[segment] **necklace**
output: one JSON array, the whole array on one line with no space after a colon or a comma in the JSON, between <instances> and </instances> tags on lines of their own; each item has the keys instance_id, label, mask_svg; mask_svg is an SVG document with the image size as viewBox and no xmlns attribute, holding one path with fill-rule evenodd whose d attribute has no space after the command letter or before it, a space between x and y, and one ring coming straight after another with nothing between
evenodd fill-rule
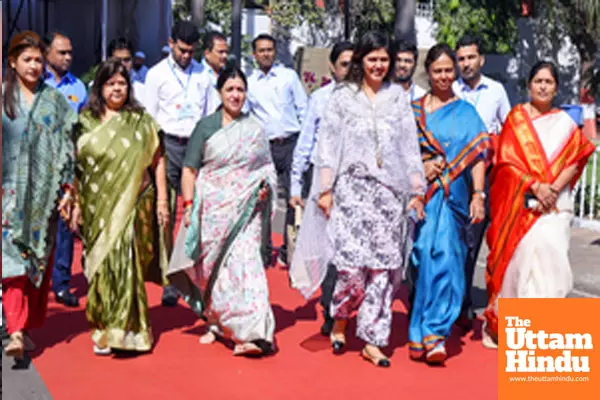
<instances>
[{"instance_id":1,"label":"necklace","mask_svg":"<svg viewBox=\"0 0 600 400\"><path fill-rule=\"evenodd\" d=\"M373 131L375 143L376 161L379 168L382 168L383 164L383 161L381 155L380 147L380 143L377 125L376 106L372 101L371 106L371 115L373 123Z\"/></svg>"}]
</instances>

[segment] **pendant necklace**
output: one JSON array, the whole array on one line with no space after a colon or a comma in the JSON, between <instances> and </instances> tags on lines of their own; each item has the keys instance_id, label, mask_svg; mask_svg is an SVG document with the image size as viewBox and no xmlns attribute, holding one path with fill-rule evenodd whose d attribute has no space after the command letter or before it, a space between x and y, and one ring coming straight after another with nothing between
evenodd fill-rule
<instances>
[{"instance_id":1,"label":"pendant necklace","mask_svg":"<svg viewBox=\"0 0 600 400\"><path fill-rule=\"evenodd\" d=\"M379 138L377 126L376 109L375 103L371 102L371 106L373 125L373 129L375 142L376 152L376 158L377 164L380 169L383 165L383 161L381 155Z\"/></svg>"}]
</instances>

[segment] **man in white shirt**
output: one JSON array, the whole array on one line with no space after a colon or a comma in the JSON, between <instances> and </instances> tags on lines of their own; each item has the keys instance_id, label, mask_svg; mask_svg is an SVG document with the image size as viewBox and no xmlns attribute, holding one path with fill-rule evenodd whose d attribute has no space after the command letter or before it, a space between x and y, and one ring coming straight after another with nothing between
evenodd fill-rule
<instances>
[{"instance_id":1,"label":"man in white shirt","mask_svg":"<svg viewBox=\"0 0 600 400\"><path fill-rule=\"evenodd\" d=\"M353 51L352 42L337 42L332 49L329 58L329 66L333 81L313 92L310 97L308 108L300 135L294 151L291 178L291 190L290 207L304 206L304 199L308 197L312 181L313 167L316 158L319 127L330 97L337 83L342 81L346 76L350 68ZM326 276L321 286L321 303L323 307L324 322L321 328L321 333L326 336L330 335L334 321L329 312L329 308L332 298L336 280L336 269L334 265L329 265Z\"/></svg>"},{"instance_id":2,"label":"man in white shirt","mask_svg":"<svg viewBox=\"0 0 600 400\"><path fill-rule=\"evenodd\" d=\"M108 45L108 56L120 60L130 73L130 78L133 65L132 51L133 47L131 42L127 39L123 37L113 39ZM130 80L134 97L143 107L144 105L144 84L131 78Z\"/></svg>"},{"instance_id":3,"label":"man in white shirt","mask_svg":"<svg viewBox=\"0 0 600 400\"><path fill-rule=\"evenodd\" d=\"M248 79L248 88L247 105L249 109L262 123L269 141L273 159L285 200L287 205L290 195L290 176L294 149L300 132L307 107L307 95L297 74L294 70L275 64L276 48L276 40L271 36L264 33L255 38L252 44L255 59L259 66ZM287 265L287 235L284 235L284 243L279 252L278 262L282 265ZM286 216L286 225L294 223L294 210L288 205Z\"/></svg>"},{"instance_id":4,"label":"man in white shirt","mask_svg":"<svg viewBox=\"0 0 600 400\"><path fill-rule=\"evenodd\" d=\"M200 36L196 27L190 21L179 21L174 25L169 43L171 54L151 68L146 77L144 101L147 110L159 124L164 132L164 144L168 160L167 167L167 177L171 188L181 194L181 170L188 142L196 123L208 113L208 101L212 87L207 75L202 73L202 67L193 59ZM167 286L163 294L163 304L169 306L175 306L177 302L177 293L174 288ZM173 209L172 216L177 215Z\"/></svg>"},{"instance_id":5,"label":"man in white shirt","mask_svg":"<svg viewBox=\"0 0 600 400\"><path fill-rule=\"evenodd\" d=\"M201 65L203 73L207 74L212 85L213 89L208 103L209 113L213 112L217 109L221 102L220 97L216 88L218 76L225 67L227 62L228 52L227 39L222 33L213 31L208 33L205 35L204 44L205 48L204 55Z\"/></svg>"},{"instance_id":6,"label":"man in white shirt","mask_svg":"<svg viewBox=\"0 0 600 400\"><path fill-rule=\"evenodd\" d=\"M412 79L416 69L418 60L418 50L416 45L412 42L404 40L399 40L394 42L393 49L395 56L395 62L394 66L395 78L396 83L399 83L410 96L410 101L418 100L428 92L415 83L414 83Z\"/></svg>"},{"instance_id":7,"label":"man in white shirt","mask_svg":"<svg viewBox=\"0 0 600 400\"><path fill-rule=\"evenodd\" d=\"M488 134L495 135L500 133L503 124L511 108L507 94L502 84L482 74L481 69L485 62L484 56L480 53L481 41L477 38L466 34L458 42L456 48L456 55L460 76L453 84L453 90L456 95L474 106L487 128ZM484 236L485 231L489 223L489 202L486 198L486 218L481 223L474 225L469 225L465 235L469 249L465 266L466 290L461 314L457 322L464 330L470 330L475 316L472 306L471 291L474 272L479 252ZM486 178L486 193L489 183Z\"/></svg>"}]
</instances>

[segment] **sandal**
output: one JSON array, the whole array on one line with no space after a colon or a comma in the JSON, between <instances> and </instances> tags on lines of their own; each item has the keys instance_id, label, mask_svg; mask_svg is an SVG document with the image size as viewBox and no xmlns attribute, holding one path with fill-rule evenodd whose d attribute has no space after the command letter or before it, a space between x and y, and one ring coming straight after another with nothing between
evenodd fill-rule
<instances>
[{"instance_id":1,"label":"sandal","mask_svg":"<svg viewBox=\"0 0 600 400\"><path fill-rule=\"evenodd\" d=\"M24 357L24 341L22 332L14 332L10 337L10 343L6 346L4 350L7 356L12 357L17 360L22 360Z\"/></svg>"},{"instance_id":2,"label":"sandal","mask_svg":"<svg viewBox=\"0 0 600 400\"><path fill-rule=\"evenodd\" d=\"M235 345L233 352L234 356L253 356L262 355L263 351L260 347L253 343L249 342L250 343L244 343Z\"/></svg>"},{"instance_id":3,"label":"sandal","mask_svg":"<svg viewBox=\"0 0 600 400\"><path fill-rule=\"evenodd\" d=\"M365 360L370 362L376 366L384 368L388 368L392 365L391 364L390 360L386 357L377 357L372 355L369 351L367 347L366 346L361 350L361 355Z\"/></svg>"},{"instance_id":4,"label":"sandal","mask_svg":"<svg viewBox=\"0 0 600 400\"><path fill-rule=\"evenodd\" d=\"M438 344L426 353L426 361L431 364L443 364L447 358L447 353L444 342L440 341Z\"/></svg>"},{"instance_id":5,"label":"sandal","mask_svg":"<svg viewBox=\"0 0 600 400\"><path fill-rule=\"evenodd\" d=\"M94 343L93 350L94 354L100 356L107 356L111 354L112 353L112 349L109 347L108 346L103 348L98 346L95 344Z\"/></svg>"},{"instance_id":6,"label":"sandal","mask_svg":"<svg viewBox=\"0 0 600 400\"><path fill-rule=\"evenodd\" d=\"M482 331L482 344L485 348L492 349L498 349L498 343L497 338L493 337L495 336L489 332L487 325L485 322Z\"/></svg>"}]
</instances>

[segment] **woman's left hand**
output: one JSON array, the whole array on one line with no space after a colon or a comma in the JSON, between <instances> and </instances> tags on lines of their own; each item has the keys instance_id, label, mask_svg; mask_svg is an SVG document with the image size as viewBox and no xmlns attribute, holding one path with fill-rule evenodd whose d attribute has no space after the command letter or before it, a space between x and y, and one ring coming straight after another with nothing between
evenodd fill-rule
<instances>
[{"instance_id":1,"label":"woman's left hand","mask_svg":"<svg viewBox=\"0 0 600 400\"><path fill-rule=\"evenodd\" d=\"M483 221L485 217L485 202L483 198L479 196L473 196L470 206L470 213L471 223L475 224L479 223Z\"/></svg>"},{"instance_id":2,"label":"woman's left hand","mask_svg":"<svg viewBox=\"0 0 600 400\"><path fill-rule=\"evenodd\" d=\"M159 226L165 228L169 225L170 215L169 209L167 201L160 201L158 202L157 203L157 214Z\"/></svg>"},{"instance_id":3,"label":"woman's left hand","mask_svg":"<svg viewBox=\"0 0 600 400\"><path fill-rule=\"evenodd\" d=\"M415 210L417 219L420 221L424 219L426 215L424 209L425 205L424 204L423 198L419 196L417 196L410 200L410 201L407 208L410 212L410 210Z\"/></svg>"}]
</instances>

